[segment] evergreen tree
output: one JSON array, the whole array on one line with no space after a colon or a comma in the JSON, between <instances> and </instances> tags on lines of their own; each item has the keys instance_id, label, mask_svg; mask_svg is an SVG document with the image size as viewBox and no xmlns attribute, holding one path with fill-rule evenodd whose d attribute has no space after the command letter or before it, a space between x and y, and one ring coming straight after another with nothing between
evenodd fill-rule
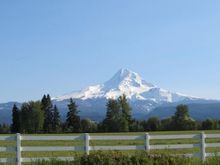
<instances>
[{"instance_id":1,"label":"evergreen tree","mask_svg":"<svg viewBox=\"0 0 220 165\"><path fill-rule=\"evenodd\" d=\"M213 130L214 128L214 120L212 119L208 119L202 122L202 129L207 130Z\"/></svg>"},{"instance_id":2,"label":"evergreen tree","mask_svg":"<svg viewBox=\"0 0 220 165\"><path fill-rule=\"evenodd\" d=\"M119 97L118 101L120 106L121 112L121 131L124 132L128 132L132 121L131 114L131 108L128 102L125 94L123 94L123 95Z\"/></svg>"},{"instance_id":3,"label":"evergreen tree","mask_svg":"<svg viewBox=\"0 0 220 165\"><path fill-rule=\"evenodd\" d=\"M174 130L194 130L196 126L196 124L194 120L190 117L188 110L188 106L186 105L180 105L176 107L176 111L174 116L172 118L172 125Z\"/></svg>"},{"instance_id":4,"label":"evergreen tree","mask_svg":"<svg viewBox=\"0 0 220 165\"><path fill-rule=\"evenodd\" d=\"M53 132L54 132L58 133L60 130L61 123L60 119L60 115L56 105L55 105L53 109L53 117L52 124Z\"/></svg>"},{"instance_id":5,"label":"evergreen tree","mask_svg":"<svg viewBox=\"0 0 220 165\"><path fill-rule=\"evenodd\" d=\"M21 133L30 133L31 131L31 124L30 124L32 119L30 113L30 108L28 104L29 103L23 103L21 106Z\"/></svg>"},{"instance_id":6,"label":"evergreen tree","mask_svg":"<svg viewBox=\"0 0 220 165\"><path fill-rule=\"evenodd\" d=\"M121 131L123 132L127 132L134 129L135 125L136 125L132 119L131 114L131 108L125 95L121 95L117 100L111 99L109 99L106 105L107 108L106 117L102 123L98 125L98 128L104 131L111 132L117 132Z\"/></svg>"},{"instance_id":7,"label":"evergreen tree","mask_svg":"<svg viewBox=\"0 0 220 165\"><path fill-rule=\"evenodd\" d=\"M77 106L75 102L74 102L72 98L71 97L70 102L68 105L68 110L69 110L67 114L66 120L66 124L68 131L75 132L80 132L80 116L78 115L79 111L77 110Z\"/></svg>"},{"instance_id":8,"label":"evergreen tree","mask_svg":"<svg viewBox=\"0 0 220 165\"><path fill-rule=\"evenodd\" d=\"M9 134L10 132L10 126L4 123L2 124L0 124L0 133L3 134Z\"/></svg>"},{"instance_id":9,"label":"evergreen tree","mask_svg":"<svg viewBox=\"0 0 220 165\"><path fill-rule=\"evenodd\" d=\"M49 93L46 97L46 95L44 95L41 101L41 107L44 112L44 120L43 129L45 133L49 133L52 132L52 124L53 118L52 107L53 107L50 96L49 97Z\"/></svg>"},{"instance_id":10,"label":"evergreen tree","mask_svg":"<svg viewBox=\"0 0 220 165\"><path fill-rule=\"evenodd\" d=\"M35 101L37 102L29 102L32 115L32 122L34 133L37 133L42 131L43 127L44 117L44 113L41 108L41 102L39 101Z\"/></svg>"},{"instance_id":11,"label":"evergreen tree","mask_svg":"<svg viewBox=\"0 0 220 165\"><path fill-rule=\"evenodd\" d=\"M134 120L133 118L132 123L129 127L130 127L130 131L133 132L143 132L144 131L143 122L144 121Z\"/></svg>"},{"instance_id":12,"label":"evergreen tree","mask_svg":"<svg viewBox=\"0 0 220 165\"><path fill-rule=\"evenodd\" d=\"M87 133L96 132L97 130L97 124L89 119L82 119L81 122L81 128L82 132Z\"/></svg>"},{"instance_id":13,"label":"evergreen tree","mask_svg":"<svg viewBox=\"0 0 220 165\"><path fill-rule=\"evenodd\" d=\"M161 126L161 122L159 118L157 117L152 117L148 119L146 123L146 127L143 129L146 131L158 131L159 130Z\"/></svg>"},{"instance_id":14,"label":"evergreen tree","mask_svg":"<svg viewBox=\"0 0 220 165\"><path fill-rule=\"evenodd\" d=\"M17 107L15 103L12 109L12 117L11 132L14 133L19 133L20 131L20 111Z\"/></svg>"},{"instance_id":15,"label":"evergreen tree","mask_svg":"<svg viewBox=\"0 0 220 165\"><path fill-rule=\"evenodd\" d=\"M36 133L41 131L43 126L43 116L44 114L42 110L41 109L41 105L39 101L35 102L31 101L32 102L24 103L22 104L21 108L20 117L22 122L21 123L21 132L24 133Z\"/></svg>"},{"instance_id":16,"label":"evergreen tree","mask_svg":"<svg viewBox=\"0 0 220 165\"><path fill-rule=\"evenodd\" d=\"M119 132L121 128L120 123L121 125L121 118L120 107L117 101L118 100L110 99L109 99L106 106L107 106L106 118L103 122L105 131L110 132Z\"/></svg>"},{"instance_id":17,"label":"evergreen tree","mask_svg":"<svg viewBox=\"0 0 220 165\"><path fill-rule=\"evenodd\" d=\"M166 119L162 119L161 122L161 128L160 129L164 131L172 130L172 118L164 118Z\"/></svg>"}]
</instances>

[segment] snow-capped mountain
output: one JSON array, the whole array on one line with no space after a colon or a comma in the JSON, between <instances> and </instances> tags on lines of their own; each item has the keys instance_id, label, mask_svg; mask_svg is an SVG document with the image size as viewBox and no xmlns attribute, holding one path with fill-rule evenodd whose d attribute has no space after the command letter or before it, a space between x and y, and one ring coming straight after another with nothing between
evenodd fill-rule
<instances>
[{"instance_id":1,"label":"snow-capped mountain","mask_svg":"<svg viewBox=\"0 0 220 165\"><path fill-rule=\"evenodd\" d=\"M219 103L219 101L204 99L173 92L160 88L152 84L147 82L138 74L134 72L127 69L120 69L111 79L102 84L87 87L81 90L70 93L59 97L53 98L54 102L64 114L67 112L67 105L70 98L73 98L76 102L80 111L80 115L83 117L87 117L97 121L103 119L106 113L106 105L107 99L112 98L116 99L121 95L125 94L129 100L132 110L133 116L136 118L146 118L152 115L163 117L171 113L162 113L161 109L165 106L167 110L169 106L174 107L179 104L195 104L199 106L190 106L193 107L197 107L196 110L198 112L198 107L203 107L204 104L210 104ZM216 112L216 106L208 111L204 112L202 117L206 117L204 114L210 114L210 111ZM193 113L198 115L192 117L200 118L199 113ZM193 112L194 110L190 111Z\"/></svg>"},{"instance_id":2,"label":"snow-capped mountain","mask_svg":"<svg viewBox=\"0 0 220 165\"><path fill-rule=\"evenodd\" d=\"M171 115L175 112L175 107L179 104L185 104L189 105L190 109L190 114L194 119L198 119L200 120L208 118L206 117L214 118L218 118L220 115L220 101L216 100L211 100L194 97L172 92L158 87L152 84L147 82L138 74L127 69L121 69L109 80L102 84L87 87L81 90L77 91L58 97L53 98L53 103L56 104L61 114L61 118L65 119L68 110L67 105L69 103L69 99L72 98L75 100L79 110L81 118L89 118L96 121L101 121L105 117L106 113L106 105L107 99L112 98L116 99L123 94L125 94L129 100L132 110L133 117L140 119L146 119L151 116L157 116L162 118L167 117ZM11 110L14 103L9 102L0 104L0 123L11 123ZM21 103L15 103L20 107Z\"/></svg>"},{"instance_id":3,"label":"snow-capped mountain","mask_svg":"<svg viewBox=\"0 0 220 165\"><path fill-rule=\"evenodd\" d=\"M117 98L123 94L125 94L129 100L133 102L136 101L151 101L156 103L167 102L171 103L176 102L182 101L188 99L192 100L194 99L198 99L198 98L185 95L177 93L174 93L164 89L159 88L152 84L147 82L138 74L127 69L120 69L110 80L102 84L91 86L88 87L80 91L73 92L62 96L60 97L54 98L54 100L59 101L61 101L72 98L75 99L87 100L88 99L107 99L112 98L116 99Z\"/></svg>"}]
</instances>

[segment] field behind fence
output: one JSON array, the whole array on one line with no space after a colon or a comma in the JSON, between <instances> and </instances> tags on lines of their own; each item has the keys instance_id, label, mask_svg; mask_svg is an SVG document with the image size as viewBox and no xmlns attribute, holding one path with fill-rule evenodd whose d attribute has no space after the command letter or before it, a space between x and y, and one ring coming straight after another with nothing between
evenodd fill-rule
<instances>
[{"instance_id":1,"label":"field behind fence","mask_svg":"<svg viewBox=\"0 0 220 165\"><path fill-rule=\"evenodd\" d=\"M47 160L53 158L64 160L74 160L74 155L87 154L94 151L100 151L118 150L131 153L140 150L148 151L153 154L161 153L165 153L179 155L184 155L188 157L196 157L204 161L207 157L216 156L220 156L220 131L210 132L197 132L189 131L187 132L169 132L145 133L129 133L107 134L74 134L52 135L23 135L19 134L13 135L4 135L0 136L0 162L7 163L16 163L19 165L23 162L29 162L42 159Z\"/></svg>"}]
</instances>

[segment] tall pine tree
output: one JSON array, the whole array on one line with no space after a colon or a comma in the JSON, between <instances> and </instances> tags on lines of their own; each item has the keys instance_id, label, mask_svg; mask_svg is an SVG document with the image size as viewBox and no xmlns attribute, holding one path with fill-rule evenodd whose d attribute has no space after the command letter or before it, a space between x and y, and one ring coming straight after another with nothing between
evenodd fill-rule
<instances>
[{"instance_id":1,"label":"tall pine tree","mask_svg":"<svg viewBox=\"0 0 220 165\"><path fill-rule=\"evenodd\" d=\"M103 122L105 131L110 132L119 132L120 130L120 120L121 118L120 107L117 101L118 100L110 99L109 99L106 106L107 106L106 118Z\"/></svg>"},{"instance_id":2,"label":"tall pine tree","mask_svg":"<svg viewBox=\"0 0 220 165\"><path fill-rule=\"evenodd\" d=\"M11 132L14 133L20 133L20 111L16 105L15 103L12 109L12 117Z\"/></svg>"},{"instance_id":3,"label":"tall pine tree","mask_svg":"<svg viewBox=\"0 0 220 165\"><path fill-rule=\"evenodd\" d=\"M68 131L73 132L80 132L80 116L78 115L79 111L77 110L77 106L75 102L74 102L72 98L70 100L70 104L69 102L68 107L69 110L67 114L66 120L66 124Z\"/></svg>"},{"instance_id":4,"label":"tall pine tree","mask_svg":"<svg viewBox=\"0 0 220 165\"><path fill-rule=\"evenodd\" d=\"M123 132L127 132L131 130L133 126L132 123L133 121L131 115L131 108L126 97L126 95L122 95L117 100L111 99L109 99L106 106L107 108L106 117L103 122L100 128L104 131L111 132L119 132L119 131Z\"/></svg>"},{"instance_id":5,"label":"tall pine tree","mask_svg":"<svg viewBox=\"0 0 220 165\"><path fill-rule=\"evenodd\" d=\"M43 129L45 133L49 133L52 132L52 124L53 116L52 109L53 107L50 96L49 97L49 93L46 97L46 95L44 95L41 101L41 107L44 112L44 120Z\"/></svg>"},{"instance_id":6,"label":"tall pine tree","mask_svg":"<svg viewBox=\"0 0 220 165\"><path fill-rule=\"evenodd\" d=\"M131 112L131 108L129 104L125 94L123 94L123 95L119 97L118 101L120 106L121 112L121 129L120 131L124 132L128 132L132 121Z\"/></svg>"},{"instance_id":7,"label":"tall pine tree","mask_svg":"<svg viewBox=\"0 0 220 165\"><path fill-rule=\"evenodd\" d=\"M172 118L172 126L174 130L191 130L195 129L195 121L191 118L189 114L189 110L187 105L179 105L176 107L176 111L173 117Z\"/></svg>"},{"instance_id":8,"label":"tall pine tree","mask_svg":"<svg viewBox=\"0 0 220 165\"><path fill-rule=\"evenodd\" d=\"M34 129L34 133L42 132L44 119L44 111L42 111L41 106L41 102L39 101L35 101L37 102L29 102L31 110L32 116L33 125L32 123Z\"/></svg>"},{"instance_id":9,"label":"tall pine tree","mask_svg":"<svg viewBox=\"0 0 220 165\"><path fill-rule=\"evenodd\" d=\"M53 109L53 113L52 126L53 132L58 133L59 132L61 127L59 126L61 126L60 115L56 105L55 105Z\"/></svg>"},{"instance_id":10,"label":"tall pine tree","mask_svg":"<svg viewBox=\"0 0 220 165\"><path fill-rule=\"evenodd\" d=\"M41 103L38 101L35 102L31 101L27 103L23 103L21 107L20 115L21 121L21 132L24 133L37 133L42 131L43 123L43 116L44 114L42 110L41 109Z\"/></svg>"}]
</instances>

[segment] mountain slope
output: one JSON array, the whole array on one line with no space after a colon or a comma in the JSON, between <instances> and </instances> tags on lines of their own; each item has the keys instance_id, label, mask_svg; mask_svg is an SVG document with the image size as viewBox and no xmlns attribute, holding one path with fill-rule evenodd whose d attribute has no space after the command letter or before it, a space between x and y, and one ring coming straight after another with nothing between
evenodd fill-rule
<instances>
[{"instance_id":1,"label":"mountain slope","mask_svg":"<svg viewBox=\"0 0 220 165\"><path fill-rule=\"evenodd\" d=\"M87 100L88 99L101 99L99 98L106 99L112 98L117 99L120 95L125 94L131 102L132 101L141 100L152 101L157 103L166 102L177 102L182 101L186 99L197 99L199 98L192 97L185 95L170 92L170 91L159 88L149 83L142 79L140 75L127 69L121 69L108 81L103 84L98 85L90 86L80 91L75 92L64 95L60 97L54 98L54 100L59 101L61 101L72 98L75 99Z\"/></svg>"},{"instance_id":2,"label":"mountain slope","mask_svg":"<svg viewBox=\"0 0 220 165\"><path fill-rule=\"evenodd\" d=\"M172 115L175 111L175 106L179 104L185 104L190 105L190 112L195 119L204 119L208 116L214 117L216 116L220 116L220 101L211 100L194 97L172 92L158 87L152 84L147 82L143 79L138 74L127 69L121 69L109 80L102 84L87 87L81 90L77 91L58 97L53 98L53 103L56 104L60 111L62 119L65 119L67 111L68 111L67 106L70 98L73 98L76 102L80 111L81 118L90 118L96 121L101 121L105 117L106 111L106 105L107 99L112 98L116 99L123 94L127 96L132 108L132 113L135 118L140 119L146 119L151 116L157 116L163 118ZM11 110L14 103L5 103L0 105L0 123L11 123ZM17 102L16 104L20 106Z\"/></svg>"},{"instance_id":3,"label":"mountain slope","mask_svg":"<svg viewBox=\"0 0 220 165\"><path fill-rule=\"evenodd\" d=\"M54 102L62 111L64 115L67 111L66 105L68 104L68 100L71 98L75 99L78 105L80 111L80 115L85 118L88 117L94 120L99 121L103 119L105 115L106 111L106 106L107 99L112 98L117 99L120 95L125 94L127 97L132 107L132 112L134 117L139 118L147 118L148 115L153 114L154 109L170 104L176 105L184 103L185 104L197 104L198 106L203 103L213 103L213 101L211 100L194 97L168 91L169 90L162 89L152 84L147 82L143 79L138 74L127 69L121 69L109 80L102 84L87 87L82 90L70 93L53 99ZM155 110L155 115L161 116L157 112L162 112ZM171 113L166 112L170 115Z\"/></svg>"}]
</instances>

